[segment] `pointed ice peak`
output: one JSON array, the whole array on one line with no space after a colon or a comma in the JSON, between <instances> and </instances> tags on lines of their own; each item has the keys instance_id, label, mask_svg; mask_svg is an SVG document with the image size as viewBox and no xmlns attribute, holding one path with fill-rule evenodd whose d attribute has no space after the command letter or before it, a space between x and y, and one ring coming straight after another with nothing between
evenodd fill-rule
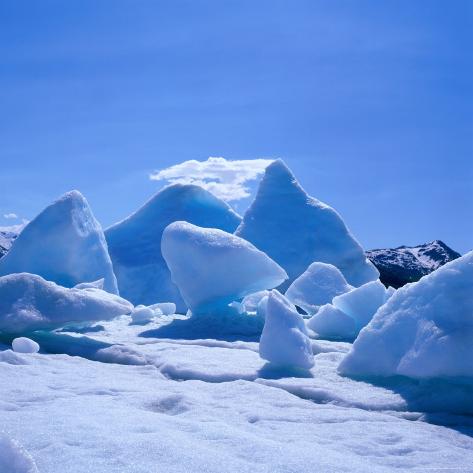
<instances>
[{"instance_id":1,"label":"pointed ice peak","mask_svg":"<svg viewBox=\"0 0 473 473\"><path fill-rule=\"evenodd\" d=\"M242 222L236 231L237 235L249 241L266 253L286 270L290 278L279 289L283 291L315 261L332 264L338 268L351 285L357 286L378 278L379 274L375 267L367 260L362 248L350 232L338 213L329 206L309 196L297 181L283 161L277 160L268 166L254 201L245 214Z\"/></svg>"},{"instance_id":2,"label":"pointed ice peak","mask_svg":"<svg viewBox=\"0 0 473 473\"><path fill-rule=\"evenodd\" d=\"M47 207L28 223L12 245L9 251L0 261L0 275L23 272L33 273L66 287L72 287L79 283L93 281L104 278L104 290L114 293L118 292L115 278L104 235L101 226L95 218L86 200L79 191L74 190L66 193Z\"/></svg>"}]
</instances>

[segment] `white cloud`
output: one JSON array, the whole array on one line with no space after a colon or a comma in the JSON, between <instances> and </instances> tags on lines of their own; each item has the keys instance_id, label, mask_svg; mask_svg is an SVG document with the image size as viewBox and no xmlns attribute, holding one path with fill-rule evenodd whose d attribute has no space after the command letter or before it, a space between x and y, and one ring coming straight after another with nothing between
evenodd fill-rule
<instances>
[{"instance_id":1,"label":"white cloud","mask_svg":"<svg viewBox=\"0 0 473 473\"><path fill-rule=\"evenodd\" d=\"M3 217L6 219L18 219L18 215L14 213L8 213L3 215Z\"/></svg>"},{"instance_id":2,"label":"white cloud","mask_svg":"<svg viewBox=\"0 0 473 473\"><path fill-rule=\"evenodd\" d=\"M243 199L251 195L248 183L256 179L265 172L266 167L274 160L268 159L236 160L228 160L222 157L210 157L205 161L190 160L149 174L151 180L164 180L170 183L192 184L199 185L225 201L235 201Z\"/></svg>"}]
</instances>

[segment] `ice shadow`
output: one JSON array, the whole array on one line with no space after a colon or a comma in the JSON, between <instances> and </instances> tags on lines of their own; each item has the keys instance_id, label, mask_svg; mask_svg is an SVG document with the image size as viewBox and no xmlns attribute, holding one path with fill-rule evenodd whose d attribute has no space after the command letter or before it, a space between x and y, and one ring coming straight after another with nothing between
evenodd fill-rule
<instances>
[{"instance_id":1,"label":"ice shadow","mask_svg":"<svg viewBox=\"0 0 473 473\"><path fill-rule=\"evenodd\" d=\"M457 431L473 438L473 381L463 378L419 380L401 376L384 377L358 377L350 376L350 378L361 381L390 390L400 395L406 403L407 411L421 414L420 420L436 425L440 425Z\"/></svg>"},{"instance_id":2,"label":"ice shadow","mask_svg":"<svg viewBox=\"0 0 473 473\"><path fill-rule=\"evenodd\" d=\"M183 319L174 319L167 324L156 328L145 330L139 334L140 337L149 338L159 338L195 340L200 339L212 339L233 342L237 341L254 342L259 342L264 322L257 318L245 315L237 317L199 316L193 316Z\"/></svg>"},{"instance_id":3,"label":"ice shadow","mask_svg":"<svg viewBox=\"0 0 473 473\"><path fill-rule=\"evenodd\" d=\"M267 362L264 366L259 369L257 373L257 378L272 380L277 380L287 378L312 378L314 377L310 370L294 367L286 367Z\"/></svg>"}]
</instances>

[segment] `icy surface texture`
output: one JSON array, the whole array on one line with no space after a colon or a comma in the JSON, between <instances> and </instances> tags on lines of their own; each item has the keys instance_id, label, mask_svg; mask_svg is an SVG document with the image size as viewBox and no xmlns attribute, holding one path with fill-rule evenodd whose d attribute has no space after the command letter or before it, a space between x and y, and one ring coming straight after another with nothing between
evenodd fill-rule
<instances>
[{"instance_id":1,"label":"icy surface texture","mask_svg":"<svg viewBox=\"0 0 473 473\"><path fill-rule=\"evenodd\" d=\"M329 303L320 308L316 314L307 321L307 327L316 332L319 337L328 339L353 340L358 332L355 321L354 319Z\"/></svg>"},{"instance_id":2,"label":"icy surface texture","mask_svg":"<svg viewBox=\"0 0 473 473\"><path fill-rule=\"evenodd\" d=\"M352 349L340 366L340 370L343 374L365 376L385 376L402 375L415 378L461 377L469 378L473 382L473 259L473 251L460 258L448 263L416 283L409 284L398 290L376 314L369 325L361 332Z\"/></svg>"},{"instance_id":3,"label":"icy surface texture","mask_svg":"<svg viewBox=\"0 0 473 473\"><path fill-rule=\"evenodd\" d=\"M244 297L241 303L244 311L248 312L252 312L256 313L259 305L262 299L266 297L271 293L267 290L262 290L264 291L259 291L248 295Z\"/></svg>"},{"instance_id":4,"label":"icy surface texture","mask_svg":"<svg viewBox=\"0 0 473 473\"><path fill-rule=\"evenodd\" d=\"M294 306L283 296L278 291L274 290L270 294L267 299L265 310L265 323L261 337L259 351L261 357L276 366L309 369L314 365L311 343L304 322L300 314L298 314Z\"/></svg>"},{"instance_id":5,"label":"icy surface texture","mask_svg":"<svg viewBox=\"0 0 473 473\"><path fill-rule=\"evenodd\" d=\"M103 278L105 290L114 294L118 293L116 281L102 228L95 218L85 198L77 191L72 191L65 194L59 199L47 207L35 218L29 222L14 241L9 251L0 261L0 276L13 273L26 272L39 275L64 287L72 287L79 283L94 281Z\"/></svg>"},{"instance_id":6,"label":"icy surface texture","mask_svg":"<svg viewBox=\"0 0 473 473\"><path fill-rule=\"evenodd\" d=\"M174 222L164 230L162 240L162 253L171 273L173 282L177 285L186 304L194 315L214 312L254 292L275 287L282 283L287 276L284 270L264 253L243 239L218 229L202 228L186 222Z\"/></svg>"},{"instance_id":7,"label":"icy surface texture","mask_svg":"<svg viewBox=\"0 0 473 473\"><path fill-rule=\"evenodd\" d=\"M92 288L86 289L64 288L37 275L25 273L20 273L0 277L0 331L13 334L42 329L49 329L59 327L69 323L86 322L97 320L107 320L121 314L129 313L133 307L129 302L117 296L101 290Z\"/></svg>"},{"instance_id":8,"label":"icy surface texture","mask_svg":"<svg viewBox=\"0 0 473 473\"><path fill-rule=\"evenodd\" d=\"M355 320L358 331L366 325L372 318L376 312L389 298L389 294L383 284L379 280L366 283L366 284L351 291L334 298L332 304L338 309L344 312Z\"/></svg>"},{"instance_id":9,"label":"icy surface texture","mask_svg":"<svg viewBox=\"0 0 473 473\"><path fill-rule=\"evenodd\" d=\"M293 282L284 295L293 303L309 314L314 314L321 305L331 303L334 297L349 291L354 288L348 285L343 275L338 268L330 264L318 262L314 262L308 267L306 271Z\"/></svg>"},{"instance_id":10,"label":"icy surface texture","mask_svg":"<svg viewBox=\"0 0 473 473\"><path fill-rule=\"evenodd\" d=\"M25 337L17 337L12 342L12 348L14 352L21 353L37 353L41 347L35 341Z\"/></svg>"},{"instance_id":11,"label":"icy surface texture","mask_svg":"<svg viewBox=\"0 0 473 473\"><path fill-rule=\"evenodd\" d=\"M251 242L258 248L265 252L287 271L290 279L280 287L283 291L315 261L333 264L340 269L350 285L357 286L378 278L379 274L375 267L367 259L360 245L352 235L337 212L327 205L307 195L290 171L280 159L269 165L259 187L255 200L245 214L242 222L236 231L237 235Z\"/></svg>"},{"instance_id":12,"label":"icy surface texture","mask_svg":"<svg viewBox=\"0 0 473 473\"><path fill-rule=\"evenodd\" d=\"M231 233L236 229L241 219L227 204L207 191L195 185L187 185L175 184L162 189L137 211L124 220L107 229L105 233L121 295L135 304L150 305L159 302L175 302L178 312L186 314L187 309L176 286L172 283L170 273L161 253L161 237L166 226L175 221L182 220L204 227L218 228Z\"/></svg>"}]
</instances>

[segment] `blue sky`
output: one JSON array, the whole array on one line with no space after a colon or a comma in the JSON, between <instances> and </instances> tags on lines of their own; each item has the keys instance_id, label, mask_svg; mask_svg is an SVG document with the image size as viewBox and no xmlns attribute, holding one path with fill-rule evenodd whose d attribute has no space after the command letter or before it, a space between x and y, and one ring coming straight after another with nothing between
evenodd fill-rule
<instances>
[{"instance_id":1,"label":"blue sky","mask_svg":"<svg viewBox=\"0 0 473 473\"><path fill-rule=\"evenodd\" d=\"M1 216L11 213L29 219L65 191L77 188L88 198L98 219L106 226L128 215L165 183L149 179L149 174L187 160L205 160L210 156L222 156L228 159L283 158L309 193L336 208L365 248L421 243L439 238L463 253L473 247L473 2L466 0L364 0L138 1L38 1L2 0L0 8L0 226L17 222ZM242 211L249 199L235 202Z\"/></svg>"}]
</instances>

